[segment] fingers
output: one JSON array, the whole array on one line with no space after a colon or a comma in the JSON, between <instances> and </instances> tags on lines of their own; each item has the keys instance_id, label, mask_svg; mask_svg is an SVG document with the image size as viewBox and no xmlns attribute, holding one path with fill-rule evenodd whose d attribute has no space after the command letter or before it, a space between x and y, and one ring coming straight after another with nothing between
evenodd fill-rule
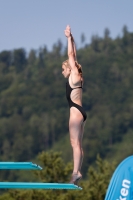
<instances>
[{"instance_id":1,"label":"fingers","mask_svg":"<svg viewBox=\"0 0 133 200\"><path fill-rule=\"evenodd\" d=\"M66 26L66 30L72 31L71 30L71 29L69 25Z\"/></svg>"},{"instance_id":2,"label":"fingers","mask_svg":"<svg viewBox=\"0 0 133 200\"><path fill-rule=\"evenodd\" d=\"M70 25L67 25L66 28L69 29L70 29Z\"/></svg>"},{"instance_id":3,"label":"fingers","mask_svg":"<svg viewBox=\"0 0 133 200\"><path fill-rule=\"evenodd\" d=\"M66 37L69 37L71 34L71 29L69 25L67 25L65 30L64 31Z\"/></svg>"},{"instance_id":4,"label":"fingers","mask_svg":"<svg viewBox=\"0 0 133 200\"><path fill-rule=\"evenodd\" d=\"M71 29L69 25L67 25L65 30L71 32Z\"/></svg>"},{"instance_id":5,"label":"fingers","mask_svg":"<svg viewBox=\"0 0 133 200\"><path fill-rule=\"evenodd\" d=\"M64 32L66 37L70 37L70 31L65 30Z\"/></svg>"}]
</instances>

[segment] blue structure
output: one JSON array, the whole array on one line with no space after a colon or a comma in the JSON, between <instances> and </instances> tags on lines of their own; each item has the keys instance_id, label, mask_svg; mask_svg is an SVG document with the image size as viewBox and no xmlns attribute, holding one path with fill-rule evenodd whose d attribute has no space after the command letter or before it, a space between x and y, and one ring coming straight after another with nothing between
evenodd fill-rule
<instances>
[{"instance_id":1,"label":"blue structure","mask_svg":"<svg viewBox=\"0 0 133 200\"><path fill-rule=\"evenodd\" d=\"M121 162L115 171L111 179L106 195L105 200L133 200L133 156L130 156Z\"/></svg>"},{"instance_id":2,"label":"blue structure","mask_svg":"<svg viewBox=\"0 0 133 200\"><path fill-rule=\"evenodd\" d=\"M77 186L77 185L72 184L56 183L35 183L19 182L0 182L0 189L72 189L81 190L82 188ZM31 162L0 162L0 167L1 171L3 169L34 169L38 170L37 169L41 170L42 168L38 165Z\"/></svg>"},{"instance_id":3,"label":"blue structure","mask_svg":"<svg viewBox=\"0 0 133 200\"><path fill-rule=\"evenodd\" d=\"M72 189L81 190L82 188L77 186L77 185L72 184L56 183L28 183L24 182L26 183L22 182L0 182L0 189L4 188L9 189Z\"/></svg>"},{"instance_id":4,"label":"blue structure","mask_svg":"<svg viewBox=\"0 0 133 200\"><path fill-rule=\"evenodd\" d=\"M38 165L31 162L0 162L0 169L36 169L37 171L37 169L41 170L42 168Z\"/></svg>"}]
</instances>

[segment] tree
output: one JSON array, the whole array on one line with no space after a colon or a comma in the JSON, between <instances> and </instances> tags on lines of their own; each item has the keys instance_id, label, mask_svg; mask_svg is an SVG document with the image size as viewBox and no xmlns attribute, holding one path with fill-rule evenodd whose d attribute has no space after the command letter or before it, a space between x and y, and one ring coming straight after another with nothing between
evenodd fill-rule
<instances>
[{"instance_id":1,"label":"tree","mask_svg":"<svg viewBox=\"0 0 133 200\"><path fill-rule=\"evenodd\" d=\"M26 59L27 61L26 57L26 53L25 50L21 48L21 49L14 50L13 55L13 63L16 69L16 72L20 72L23 71L24 68L26 64Z\"/></svg>"},{"instance_id":2,"label":"tree","mask_svg":"<svg viewBox=\"0 0 133 200\"><path fill-rule=\"evenodd\" d=\"M29 54L28 57L28 64L29 64L33 65L35 62L36 58L36 54L35 50L32 49Z\"/></svg>"},{"instance_id":3,"label":"tree","mask_svg":"<svg viewBox=\"0 0 133 200\"><path fill-rule=\"evenodd\" d=\"M85 45L84 44L86 40L85 34L83 32L81 35L81 45Z\"/></svg>"},{"instance_id":4,"label":"tree","mask_svg":"<svg viewBox=\"0 0 133 200\"><path fill-rule=\"evenodd\" d=\"M4 51L0 53L0 63L4 64L2 65L4 66L2 71L5 73L6 72L7 73L9 69L9 65L10 67L12 63L12 52L10 51Z\"/></svg>"},{"instance_id":5,"label":"tree","mask_svg":"<svg viewBox=\"0 0 133 200\"><path fill-rule=\"evenodd\" d=\"M0 200L6 199L11 200L40 200L44 199L49 200L82 200L80 199L89 200L103 200L113 171L115 167L114 163L111 164L101 159L100 156L97 156L96 167L89 167L87 179L81 182L80 185L83 189L84 190L75 191L67 190L69 191L63 190L28 190L23 191L17 190L12 190L5 194L0 197ZM44 167L44 169L40 171L36 171L35 173L41 181L42 182L52 182L50 183L62 182L60 183L68 182L70 174L72 170L72 164L70 163L65 164L61 157L60 158L61 154L59 152L55 152L49 151L51 152L42 152L39 156L39 160L43 163L42 167Z\"/></svg>"},{"instance_id":6,"label":"tree","mask_svg":"<svg viewBox=\"0 0 133 200\"><path fill-rule=\"evenodd\" d=\"M110 31L107 27L104 31L104 37L105 39L109 38L110 34Z\"/></svg>"},{"instance_id":7,"label":"tree","mask_svg":"<svg viewBox=\"0 0 133 200\"><path fill-rule=\"evenodd\" d=\"M123 45L124 47L128 45L129 43L129 38L128 29L126 25L125 24L122 30L123 34Z\"/></svg>"},{"instance_id":8,"label":"tree","mask_svg":"<svg viewBox=\"0 0 133 200\"><path fill-rule=\"evenodd\" d=\"M122 31L123 33L123 37L126 37L128 33L128 29L126 25L124 25Z\"/></svg>"},{"instance_id":9,"label":"tree","mask_svg":"<svg viewBox=\"0 0 133 200\"><path fill-rule=\"evenodd\" d=\"M92 35L91 41L91 45L94 51L98 52L99 50L99 39L98 35L94 35L93 37Z\"/></svg>"}]
</instances>

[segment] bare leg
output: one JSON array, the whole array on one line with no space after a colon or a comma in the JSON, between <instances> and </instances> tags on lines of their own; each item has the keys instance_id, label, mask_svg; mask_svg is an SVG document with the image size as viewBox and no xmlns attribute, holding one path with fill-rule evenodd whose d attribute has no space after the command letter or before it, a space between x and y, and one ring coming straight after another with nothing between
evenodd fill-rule
<instances>
[{"instance_id":1,"label":"bare leg","mask_svg":"<svg viewBox=\"0 0 133 200\"><path fill-rule=\"evenodd\" d=\"M73 173L80 173L80 169L82 164L83 155L82 144L83 128L83 117L79 110L74 107L73 106L70 110L70 118L69 123L70 139L73 150L73 156L74 164Z\"/></svg>"},{"instance_id":2,"label":"bare leg","mask_svg":"<svg viewBox=\"0 0 133 200\"><path fill-rule=\"evenodd\" d=\"M80 140L81 152L81 157L79 169L78 174L81 175L81 169L83 161L84 154L82 146L82 141L84 130L85 122L83 122L81 128Z\"/></svg>"}]
</instances>

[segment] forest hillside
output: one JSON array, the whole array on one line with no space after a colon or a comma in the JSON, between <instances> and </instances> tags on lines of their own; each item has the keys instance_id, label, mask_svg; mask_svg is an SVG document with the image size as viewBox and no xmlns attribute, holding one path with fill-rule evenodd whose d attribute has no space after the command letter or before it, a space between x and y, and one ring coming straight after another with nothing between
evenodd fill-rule
<instances>
[{"instance_id":1,"label":"forest hillside","mask_svg":"<svg viewBox=\"0 0 133 200\"><path fill-rule=\"evenodd\" d=\"M67 59L66 47L59 41L53 45L53 49L49 52L46 45L38 50L32 50L27 54L23 48L0 52L0 161L34 161L39 153L43 151L47 151L51 149L62 152L62 158L67 162L72 160L71 148L69 142L68 122L69 112L68 105L65 96L65 80L61 73L62 62ZM108 29L106 29L103 38L96 35L93 36L90 44L83 43L82 48L78 49L77 54L78 61L83 67L84 80L83 99L83 105L87 113L88 117L85 128L83 143L85 154L83 166L84 175L87 171L89 166L94 164L98 153L103 159L120 161L133 153L133 63L133 33L129 33L125 25L122 31L122 36L112 39ZM13 176L8 171L0 175L0 180L16 180L17 176Z\"/></svg>"}]
</instances>

